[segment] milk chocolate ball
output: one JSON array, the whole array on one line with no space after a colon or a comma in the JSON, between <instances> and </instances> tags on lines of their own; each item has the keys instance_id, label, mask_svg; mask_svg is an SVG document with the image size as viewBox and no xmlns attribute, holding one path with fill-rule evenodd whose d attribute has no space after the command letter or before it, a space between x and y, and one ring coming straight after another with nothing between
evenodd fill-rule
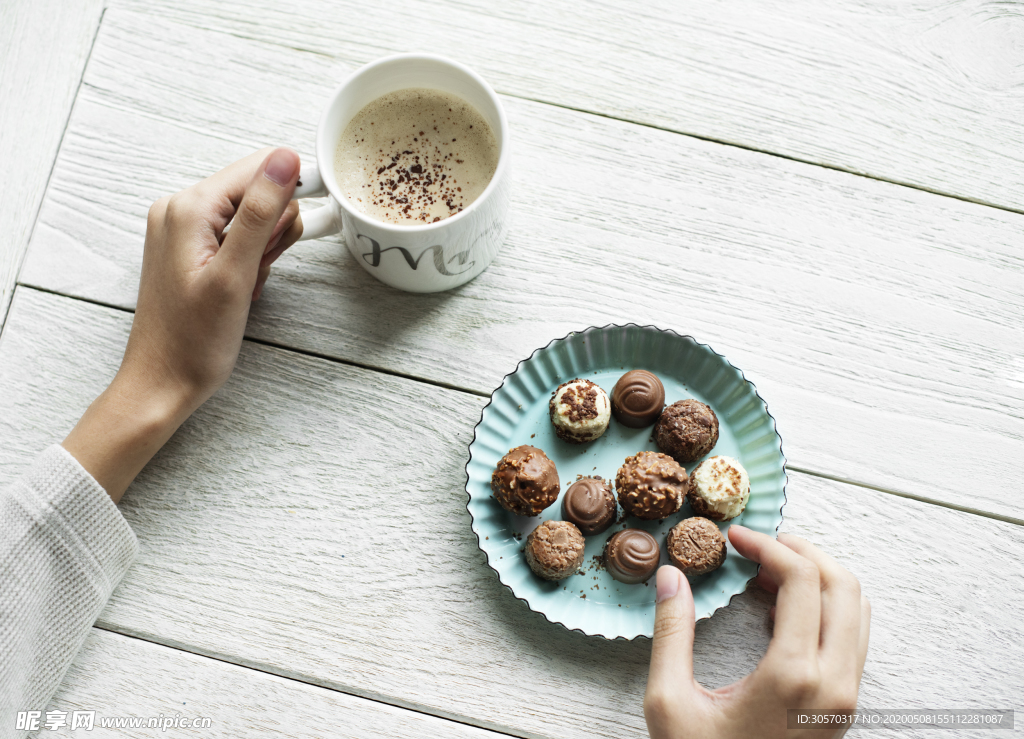
<instances>
[{"instance_id":1,"label":"milk chocolate ball","mask_svg":"<svg viewBox=\"0 0 1024 739\"><path fill-rule=\"evenodd\" d=\"M646 520L663 519L679 511L689 487L687 471L668 455L650 451L643 451L626 459L616 476L616 486L620 505L629 513Z\"/></svg>"},{"instance_id":2,"label":"milk chocolate ball","mask_svg":"<svg viewBox=\"0 0 1024 739\"><path fill-rule=\"evenodd\" d=\"M682 465L699 459L710 452L719 439L719 422L713 410L705 404L694 399L686 399L672 404L665 409L654 426L654 438L660 450L668 454Z\"/></svg>"},{"instance_id":3,"label":"milk chocolate ball","mask_svg":"<svg viewBox=\"0 0 1024 739\"><path fill-rule=\"evenodd\" d=\"M525 549L527 562L533 572L544 579L553 580L560 580L570 576L579 570L584 558L585 541L578 528L570 522L562 521L545 521L533 530L527 538Z\"/></svg>"},{"instance_id":4,"label":"milk chocolate ball","mask_svg":"<svg viewBox=\"0 0 1024 739\"><path fill-rule=\"evenodd\" d=\"M536 516L557 500L560 489L560 485L555 465L542 450L528 445L523 445L509 451L499 462L492 476L491 485L493 495L500 505L508 511L525 516Z\"/></svg>"},{"instance_id":5,"label":"milk chocolate ball","mask_svg":"<svg viewBox=\"0 0 1024 739\"><path fill-rule=\"evenodd\" d=\"M715 523L704 517L692 517L682 521L670 530L666 542L668 554L671 562L689 577L708 573L720 567L726 559L727 551L725 538Z\"/></svg>"}]
</instances>

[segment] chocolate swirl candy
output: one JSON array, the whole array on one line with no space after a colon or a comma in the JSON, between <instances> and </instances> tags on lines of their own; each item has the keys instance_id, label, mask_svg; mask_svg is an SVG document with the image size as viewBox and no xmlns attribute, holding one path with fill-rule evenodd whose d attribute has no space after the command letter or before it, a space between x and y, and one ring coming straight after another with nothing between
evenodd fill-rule
<instances>
[{"instance_id":1,"label":"chocolate swirl candy","mask_svg":"<svg viewBox=\"0 0 1024 739\"><path fill-rule=\"evenodd\" d=\"M612 411L616 419L625 426L632 428L642 428L653 424L661 413L665 403L665 389L659 378L647 370L631 370L620 377L613 389L611 400Z\"/></svg>"},{"instance_id":2,"label":"chocolate swirl candy","mask_svg":"<svg viewBox=\"0 0 1024 739\"><path fill-rule=\"evenodd\" d=\"M625 584L636 584L646 581L656 572L660 559L660 551L657 541L648 532L638 529L625 529L616 533L608 539L604 553L605 567L613 578Z\"/></svg>"},{"instance_id":3,"label":"chocolate swirl candy","mask_svg":"<svg viewBox=\"0 0 1024 739\"><path fill-rule=\"evenodd\" d=\"M616 502L609 482L600 478L586 477L578 480L568 488L562 502L562 518L577 526L584 536L589 536L602 533L609 528L616 518Z\"/></svg>"}]
</instances>

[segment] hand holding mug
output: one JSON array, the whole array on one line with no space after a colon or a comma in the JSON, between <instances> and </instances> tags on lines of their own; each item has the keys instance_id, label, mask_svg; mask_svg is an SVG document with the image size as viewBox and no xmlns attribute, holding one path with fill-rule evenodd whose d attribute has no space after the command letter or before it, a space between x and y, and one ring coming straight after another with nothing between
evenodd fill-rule
<instances>
[{"instance_id":1,"label":"hand holding mug","mask_svg":"<svg viewBox=\"0 0 1024 739\"><path fill-rule=\"evenodd\" d=\"M291 198L299 173L299 156L292 150L283 148L258 151L183 191L155 202L149 212L137 306L122 364L110 386L91 405L63 444L117 502L133 478L186 418L228 379L236 362L252 300L257 299L274 260L296 241L302 229L296 204Z\"/></svg>"}]
</instances>

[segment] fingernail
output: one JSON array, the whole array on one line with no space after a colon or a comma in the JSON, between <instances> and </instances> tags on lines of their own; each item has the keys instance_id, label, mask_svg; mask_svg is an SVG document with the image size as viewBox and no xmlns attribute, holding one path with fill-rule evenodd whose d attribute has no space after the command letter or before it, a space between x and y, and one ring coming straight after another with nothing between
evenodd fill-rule
<instances>
[{"instance_id":1,"label":"fingernail","mask_svg":"<svg viewBox=\"0 0 1024 739\"><path fill-rule=\"evenodd\" d=\"M299 166L298 155L293 151L286 148L277 148L268 158L264 173L267 178L280 186L285 186L296 176Z\"/></svg>"},{"instance_id":2,"label":"fingernail","mask_svg":"<svg viewBox=\"0 0 1024 739\"><path fill-rule=\"evenodd\" d=\"M661 567L657 573L656 580L657 598L656 602L659 604L665 600L675 596L679 590L682 574L676 567L669 565Z\"/></svg>"}]
</instances>

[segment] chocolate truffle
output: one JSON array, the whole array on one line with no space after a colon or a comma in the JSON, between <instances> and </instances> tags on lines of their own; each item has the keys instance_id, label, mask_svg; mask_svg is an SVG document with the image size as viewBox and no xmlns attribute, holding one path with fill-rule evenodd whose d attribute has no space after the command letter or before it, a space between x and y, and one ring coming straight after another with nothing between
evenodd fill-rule
<instances>
[{"instance_id":1,"label":"chocolate truffle","mask_svg":"<svg viewBox=\"0 0 1024 739\"><path fill-rule=\"evenodd\" d=\"M692 462L709 453L718 441L719 435L719 422L713 410L705 404L693 399L686 399L672 404L664 410L654 427L654 436L659 449L670 455L681 464Z\"/></svg>"},{"instance_id":2,"label":"chocolate truffle","mask_svg":"<svg viewBox=\"0 0 1024 739\"><path fill-rule=\"evenodd\" d=\"M726 540L716 525L707 518L693 517L681 521L669 531L666 542L669 557L672 563L688 576L702 575L721 567L726 558Z\"/></svg>"},{"instance_id":3,"label":"chocolate truffle","mask_svg":"<svg viewBox=\"0 0 1024 739\"><path fill-rule=\"evenodd\" d=\"M612 412L617 420L625 426L632 428L641 428L651 425L661 415L665 402L665 391L662 382L652 373L645 370L631 370L620 377L613 389L611 399Z\"/></svg>"},{"instance_id":4,"label":"chocolate truffle","mask_svg":"<svg viewBox=\"0 0 1024 739\"><path fill-rule=\"evenodd\" d=\"M540 524L528 535L525 548L526 560L532 571L540 577L550 580L560 580L570 576L579 570L584 558L585 541L578 528L570 522L549 520Z\"/></svg>"},{"instance_id":5,"label":"chocolate truffle","mask_svg":"<svg viewBox=\"0 0 1024 739\"><path fill-rule=\"evenodd\" d=\"M607 570L614 579L626 584L637 584L645 581L656 572L660 559L660 551L657 541L648 532L638 529L624 529L611 536L607 541L604 553L604 563Z\"/></svg>"},{"instance_id":6,"label":"chocolate truffle","mask_svg":"<svg viewBox=\"0 0 1024 739\"><path fill-rule=\"evenodd\" d=\"M619 502L626 511L642 519L650 520L666 518L679 510L690 485L686 470L668 455L650 451L642 451L626 459L616 476L616 485Z\"/></svg>"},{"instance_id":7,"label":"chocolate truffle","mask_svg":"<svg viewBox=\"0 0 1024 739\"><path fill-rule=\"evenodd\" d=\"M611 407L610 402L604 390L590 380L576 378L560 385L553 394L549 402L549 413L556 435L566 442L580 444L592 441L600 437L607 430L611 416Z\"/></svg>"},{"instance_id":8,"label":"chocolate truffle","mask_svg":"<svg viewBox=\"0 0 1024 739\"><path fill-rule=\"evenodd\" d=\"M600 478L585 477L578 480L567 489L562 502L562 518L577 526L585 537L602 533L609 528L616 518L616 502L609 482Z\"/></svg>"},{"instance_id":9,"label":"chocolate truffle","mask_svg":"<svg viewBox=\"0 0 1024 739\"><path fill-rule=\"evenodd\" d=\"M500 460L492 476L491 485L493 495L503 508L519 515L536 516L553 503L558 497L560 486L555 465L542 450L528 445L524 445L513 449Z\"/></svg>"},{"instance_id":10,"label":"chocolate truffle","mask_svg":"<svg viewBox=\"0 0 1024 739\"><path fill-rule=\"evenodd\" d=\"M696 513L714 521L722 521L734 518L744 511L749 498L750 486L748 473L737 460L726 456L714 456L703 461L694 469L690 476L690 488L687 494L687 500Z\"/></svg>"}]
</instances>

